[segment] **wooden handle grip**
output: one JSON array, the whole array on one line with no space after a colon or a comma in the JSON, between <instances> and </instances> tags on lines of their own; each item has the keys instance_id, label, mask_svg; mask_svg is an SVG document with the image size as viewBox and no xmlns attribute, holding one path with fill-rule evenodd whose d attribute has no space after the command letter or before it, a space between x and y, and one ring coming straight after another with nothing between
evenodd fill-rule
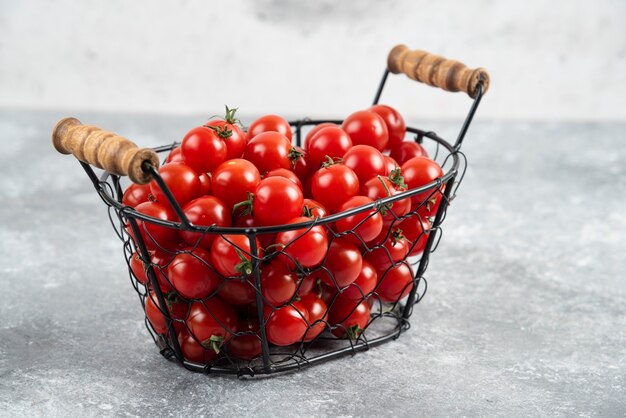
<instances>
[{"instance_id":1,"label":"wooden handle grip","mask_svg":"<svg viewBox=\"0 0 626 418\"><path fill-rule=\"evenodd\" d=\"M158 155L153 150L145 148L138 148L136 144L125 138L91 125L83 125L77 118L64 118L57 123L52 134L52 141L56 150L63 154L72 154L79 160L117 175L128 176L134 183L141 184L148 183L151 179L150 174L142 170L142 164L147 161L155 167L159 166Z\"/></svg>"},{"instance_id":2,"label":"wooden handle grip","mask_svg":"<svg viewBox=\"0 0 626 418\"><path fill-rule=\"evenodd\" d=\"M483 79L483 93L487 92L489 85L489 74L484 68L471 69L459 62L419 50L410 50L406 45L398 45L390 51L388 58L388 70L394 74L403 73L414 80L452 92L461 91L466 92L471 98L475 97L478 83L481 78Z\"/></svg>"}]
</instances>

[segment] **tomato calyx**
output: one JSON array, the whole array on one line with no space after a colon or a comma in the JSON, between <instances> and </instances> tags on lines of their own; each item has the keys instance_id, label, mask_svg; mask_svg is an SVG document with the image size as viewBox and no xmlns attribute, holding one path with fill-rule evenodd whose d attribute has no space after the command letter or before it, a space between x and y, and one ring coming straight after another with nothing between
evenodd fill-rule
<instances>
[{"instance_id":1,"label":"tomato calyx","mask_svg":"<svg viewBox=\"0 0 626 418\"><path fill-rule=\"evenodd\" d=\"M211 335L211 337L203 341L202 341L201 345L206 349L208 350L212 350L217 354L219 354L222 347L224 343L224 338L220 336L216 335Z\"/></svg>"},{"instance_id":2,"label":"tomato calyx","mask_svg":"<svg viewBox=\"0 0 626 418\"><path fill-rule=\"evenodd\" d=\"M359 324L355 324L347 328L346 333L349 339L355 341L355 339L356 341L363 331L363 327L362 329Z\"/></svg>"},{"instance_id":3,"label":"tomato calyx","mask_svg":"<svg viewBox=\"0 0 626 418\"><path fill-rule=\"evenodd\" d=\"M243 126L240 120L239 119L235 117L236 111L237 113L238 108L236 108L230 109L227 104L225 106L226 112L224 118L224 119L227 123L232 125L237 124Z\"/></svg>"},{"instance_id":4,"label":"tomato calyx","mask_svg":"<svg viewBox=\"0 0 626 418\"><path fill-rule=\"evenodd\" d=\"M233 133L234 132L225 125L220 127L221 126L217 126L203 125L206 127L210 129L215 132L218 136L220 138L225 140L231 137Z\"/></svg>"},{"instance_id":5,"label":"tomato calyx","mask_svg":"<svg viewBox=\"0 0 626 418\"><path fill-rule=\"evenodd\" d=\"M392 242L391 245L394 246L400 241L406 239L404 235L402 234L402 230L399 228L395 229L397 230L392 231L391 238L392 238Z\"/></svg>"},{"instance_id":6,"label":"tomato calyx","mask_svg":"<svg viewBox=\"0 0 626 418\"><path fill-rule=\"evenodd\" d=\"M250 192L247 192L247 199L238 203L233 206L232 213L234 217L237 213L237 209L244 208L242 212L238 214L240 215L239 216L251 215L252 213L253 208L254 194Z\"/></svg>"},{"instance_id":7,"label":"tomato calyx","mask_svg":"<svg viewBox=\"0 0 626 418\"><path fill-rule=\"evenodd\" d=\"M343 159L341 158L334 158L327 155L325 156L325 160L321 165L321 167L326 168L330 167L330 166L338 164L343 163Z\"/></svg>"},{"instance_id":8,"label":"tomato calyx","mask_svg":"<svg viewBox=\"0 0 626 418\"><path fill-rule=\"evenodd\" d=\"M252 265L251 260L248 260L245 256L240 249L235 246L234 245L234 249L240 259L240 263L238 263L235 267L235 271L243 275L247 276L251 274L252 274Z\"/></svg>"},{"instance_id":9,"label":"tomato calyx","mask_svg":"<svg viewBox=\"0 0 626 418\"><path fill-rule=\"evenodd\" d=\"M390 172L388 178L389 180L395 187L403 189L407 189L407 184L405 183L404 178L401 173L401 169L398 167Z\"/></svg>"},{"instance_id":10,"label":"tomato calyx","mask_svg":"<svg viewBox=\"0 0 626 418\"><path fill-rule=\"evenodd\" d=\"M304 158L304 153L297 150L299 149L292 147L291 146L288 156L291 162L292 169L295 169L296 164L299 158Z\"/></svg>"}]
</instances>

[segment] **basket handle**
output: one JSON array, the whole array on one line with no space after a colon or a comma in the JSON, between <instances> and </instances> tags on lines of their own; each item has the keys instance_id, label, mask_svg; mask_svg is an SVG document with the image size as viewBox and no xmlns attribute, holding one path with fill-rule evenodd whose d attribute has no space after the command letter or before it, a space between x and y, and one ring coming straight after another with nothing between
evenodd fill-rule
<instances>
[{"instance_id":1,"label":"basket handle","mask_svg":"<svg viewBox=\"0 0 626 418\"><path fill-rule=\"evenodd\" d=\"M77 118L64 118L57 123L52 133L52 139L53 145L57 151L63 154L72 154L79 160L117 175L128 176L134 183L141 184L148 183L151 179L150 173L144 171L142 165L146 161L155 167L159 167L159 158L154 150L146 148L138 148L135 143L114 133L106 131L91 125L83 125Z\"/></svg>"},{"instance_id":2,"label":"basket handle","mask_svg":"<svg viewBox=\"0 0 626 418\"><path fill-rule=\"evenodd\" d=\"M483 93L487 92L489 85L489 73L483 68L470 69L462 63L420 50L411 50L405 45L397 45L389 52L387 66L389 71L395 74L402 73L414 80L452 92L463 91L473 98L475 97L480 80L483 79Z\"/></svg>"}]
</instances>

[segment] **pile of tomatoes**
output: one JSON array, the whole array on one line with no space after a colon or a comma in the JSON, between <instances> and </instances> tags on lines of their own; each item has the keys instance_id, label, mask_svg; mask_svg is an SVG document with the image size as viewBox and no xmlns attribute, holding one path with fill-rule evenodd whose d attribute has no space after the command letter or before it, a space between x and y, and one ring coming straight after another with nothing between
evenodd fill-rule
<instances>
[{"instance_id":1,"label":"pile of tomatoes","mask_svg":"<svg viewBox=\"0 0 626 418\"><path fill-rule=\"evenodd\" d=\"M316 125L307 133L303 149L292 145L292 126L280 116L267 115L254 120L245 131L232 109L226 108L226 115L190 130L170 153L158 172L178 205L191 223L199 227L262 227L294 224L292 228L276 233L262 233L262 228L253 243L245 234L219 234L137 220L137 229L127 225L127 231L135 243L140 235L151 257L147 261L136 250L128 259L133 276L146 287L145 313L155 332L177 339L186 360L208 364L220 355L248 360L261 355L261 327L270 345L285 346L318 340L322 335L356 340L369 324L376 305L395 304L409 293L414 283L413 270L406 258L423 253L433 217L441 201L441 190L436 189L354 213L331 222L323 222L326 216L369 205L376 201L427 184L443 175L441 168L416 141L405 141L406 129L402 115L390 106L376 105L349 115L341 125L326 122ZM131 184L123 194L123 204L145 215L164 221L181 221L165 193L154 180L148 185ZM152 266L174 326L170 329L146 271ZM255 273L260 275L260 283L255 282Z\"/></svg>"}]
</instances>

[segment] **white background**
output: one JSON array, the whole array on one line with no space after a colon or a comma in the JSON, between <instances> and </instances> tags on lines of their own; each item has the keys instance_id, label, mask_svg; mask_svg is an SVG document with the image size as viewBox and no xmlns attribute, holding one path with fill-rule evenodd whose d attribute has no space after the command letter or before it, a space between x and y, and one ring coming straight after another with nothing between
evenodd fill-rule
<instances>
[{"instance_id":1,"label":"white background","mask_svg":"<svg viewBox=\"0 0 626 418\"><path fill-rule=\"evenodd\" d=\"M370 103L390 49L399 42L457 59L472 67L483 66L491 72L492 88L480 111L481 119L545 119L622 120L626 118L626 1L614 0L578 1L383 1L289 1L283 0L207 1L194 0L160 1L32 1L0 0L0 108L90 110L113 112L203 114L221 113L223 103L239 107L244 114L278 113L290 116L343 116ZM470 101L464 96L416 86L404 76L392 77L383 101L398 106L408 117L457 118L463 115Z\"/></svg>"}]
</instances>

